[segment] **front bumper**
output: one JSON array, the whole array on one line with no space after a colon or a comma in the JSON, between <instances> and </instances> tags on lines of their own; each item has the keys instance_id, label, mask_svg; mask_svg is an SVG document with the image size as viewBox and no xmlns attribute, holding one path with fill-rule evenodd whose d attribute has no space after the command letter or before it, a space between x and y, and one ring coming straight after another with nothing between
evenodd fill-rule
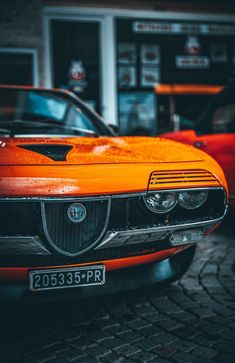
<instances>
[{"instance_id":1,"label":"front bumper","mask_svg":"<svg viewBox=\"0 0 235 363\"><path fill-rule=\"evenodd\" d=\"M104 285L94 286L77 287L68 289L40 291L34 292L29 291L28 280L18 281L4 281L0 283L0 302L35 302L55 300L62 300L80 298L85 298L95 296L110 294L114 294L120 292L134 289L149 285L165 282L173 278L179 273L182 266L176 263L172 263L172 259L170 257L163 260L121 269L108 271L106 275L106 281Z\"/></svg>"}]
</instances>

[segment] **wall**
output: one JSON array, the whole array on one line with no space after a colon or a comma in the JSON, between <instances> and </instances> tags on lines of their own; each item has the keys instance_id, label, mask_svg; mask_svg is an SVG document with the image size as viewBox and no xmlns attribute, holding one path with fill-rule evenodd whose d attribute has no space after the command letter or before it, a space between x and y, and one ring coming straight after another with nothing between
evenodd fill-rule
<instances>
[{"instance_id":1,"label":"wall","mask_svg":"<svg viewBox=\"0 0 235 363\"><path fill-rule=\"evenodd\" d=\"M44 69L44 59L42 33L43 35L42 16L42 9L43 9L41 0L0 0L0 48L4 47L11 48L34 48L38 50L39 60L39 67L40 79L39 83L42 84L45 70Z\"/></svg>"}]
</instances>

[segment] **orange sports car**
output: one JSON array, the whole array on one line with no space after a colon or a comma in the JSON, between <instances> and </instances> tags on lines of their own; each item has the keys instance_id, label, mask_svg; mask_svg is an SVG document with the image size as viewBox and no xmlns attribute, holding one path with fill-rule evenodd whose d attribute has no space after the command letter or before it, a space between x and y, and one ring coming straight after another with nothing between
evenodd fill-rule
<instances>
[{"instance_id":1,"label":"orange sports car","mask_svg":"<svg viewBox=\"0 0 235 363\"><path fill-rule=\"evenodd\" d=\"M222 169L209 155L192 147L168 140L144 137L114 137L110 128L103 123L101 119L73 94L66 91L9 86L1 86L0 94L0 299L41 299L83 297L119 291L162 282L167 283L177 280L183 275L191 263L196 245L222 221L227 209L227 185Z\"/></svg>"}]
</instances>

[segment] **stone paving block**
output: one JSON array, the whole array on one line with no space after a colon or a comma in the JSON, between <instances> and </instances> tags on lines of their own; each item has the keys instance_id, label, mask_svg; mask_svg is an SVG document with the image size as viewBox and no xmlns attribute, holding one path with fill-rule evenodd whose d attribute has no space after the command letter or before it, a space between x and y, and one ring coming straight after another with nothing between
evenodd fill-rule
<instances>
[{"instance_id":1,"label":"stone paving block","mask_svg":"<svg viewBox=\"0 0 235 363\"><path fill-rule=\"evenodd\" d=\"M235 360L235 354L231 354L223 353L224 354L219 354L217 358L216 357L217 362L222 363L233 363Z\"/></svg>"},{"instance_id":2,"label":"stone paving block","mask_svg":"<svg viewBox=\"0 0 235 363\"><path fill-rule=\"evenodd\" d=\"M214 358L217 355L216 346L215 349L210 348L206 347L197 347L193 352L194 355L196 356L205 358L210 359Z\"/></svg>"},{"instance_id":3,"label":"stone paving block","mask_svg":"<svg viewBox=\"0 0 235 363\"><path fill-rule=\"evenodd\" d=\"M152 353L148 352L141 351L141 352L131 355L131 359L136 362L143 363L154 362L154 361L159 363L161 361L157 359L157 355ZM167 362L166 360L165 362Z\"/></svg>"},{"instance_id":4,"label":"stone paving block","mask_svg":"<svg viewBox=\"0 0 235 363\"><path fill-rule=\"evenodd\" d=\"M95 326L96 326L100 329L105 329L112 326L118 325L118 322L110 318L106 319L102 319L94 321ZM91 328L93 327L91 324Z\"/></svg>"},{"instance_id":5,"label":"stone paving block","mask_svg":"<svg viewBox=\"0 0 235 363\"><path fill-rule=\"evenodd\" d=\"M137 329L135 330L140 329L146 328L150 326L151 326L150 322L147 321L142 319L137 318L137 319L127 322L127 325L132 329Z\"/></svg>"},{"instance_id":6,"label":"stone paving block","mask_svg":"<svg viewBox=\"0 0 235 363\"><path fill-rule=\"evenodd\" d=\"M209 323L202 323L200 326L200 330L202 330L202 331L211 335L216 335L220 333L225 332L227 330L226 327L221 326L221 325Z\"/></svg>"},{"instance_id":7,"label":"stone paving block","mask_svg":"<svg viewBox=\"0 0 235 363\"><path fill-rule=\"evenodd\" d=\"M108 334L109 338L111 336L122 334L128 332L132 331L131 330L131 328L123 324L122 324L118 323L120 324L115 325L105 328L105 333Z\"/></svg>"},{"instance_id":8,"label":"stone paving block","mask_svg":"<svg viewBox=\"0 0 235 363\"><path fill-rule=\"evenodd\" d=\"M128 343L118 338L111 338L113 337L106 339L102 341L102 345L112 350L114 350L121 347L127 345L125 344L129 344Z\"/></svg>"},{"instance_id":9,"label":"stone paving block","mask_svg":"<svg viewBox=\"0 0 235 363\"><path fill-rule=\"evenodd\" d=\"M168 331L175 330L173 329L184 327L184 324L174 319L169 319L162 321L157 324L160 328L163 328L161 329L167 332Z\"/></svg>"},{"instance_id":10,"label":"stone paving block","mask_svg":"<svg viewBox=\"0 0 235 363\"><path fill-rule=\"evenodd\" d=\"M195 360L194 363L214 363L215 362L214 358L213 360L205 358L200 357L200 358Z\"/></svg>"},{"instance_id":11,"label":"stone paving block","mask_svg":"<svg viewBox=\"0 0 235 363\"><path fill-rule=\"evenodd\" d=\"M153 314L157 311L156 310L152 305L148 304L148 305L141 306L137 306L132 308L134 312L138 315L143 316L145 316L149 314Z\"/></svg>"},{"instance_id":12,"label":"stone paving block","mask_svg":"<svg viewBox=\"0 0 235 363\"><path fill-rule=\"evenodd\" d=\"M174 354L174 356L172 356L172 359L174 362L181 363L185 362L190 363L194 362L196 358L190 354L188 353L179 352L179 353Z\"/></svg>"},{"instance_id":13,"label":"stone paving block","mask_svg":"<svg viewBox=\"0 0 235 363\"><path fill-rule=\"evenodd\" d=\"M80 358L85 358L86 356L80 349L73 347L71 349L64 352L59 353L57 356L62 359L64 359L69 362L74 362Z\"/></svg>"},{"instance_id":14,"label":"stone paving block","mask_svg":"<svg viewBox=\"0 0 235 363\"><path fill-rule=\"evenodd\" d=\"M85 336L83 336L76 339L71 342L71 345L78 347L82 350L84 350L88 348L90 346L94 344L94 341L93 341L87 337Z\"/></svg>"},{"instance_id":15,"label":"stone paving block","mask_svg":"<svg viewBox=\"0 0 235 363\"><path fill-rule=\"evenodd\" d=\"M132 342L136 341L140 339L142 339L143 336L141 330L140 332L134 331L129 331L116 335L123 341Z\"/></svg>"},{"instance_id":16,"label":"stone paving block","mask_svg":"<svg viewBox=\"0 0 235 363\"><path fill-rule=\"evenodd\" d=\"M179 351L185 352L188 353L197 349L198 345L190 341L183 339L182 340L178 340L177 342L172 344L172 346L173 346Z\"/></svg>"},{"instance_id":17,"label":"stone paving block","mask_svg":"<svg viewBox=\"0 0 235 363\"><path fill-rule=\"evenodd\" d=\"M216 335L211 335L203 333L200 334L194 337L193 337L189 339L195 343L195 344L207 347L212 347L216 345L219 340L220 342L220 334Z\"/></svg>"},{"instance_id":18,"label":"stone paving block","mask_svg":"<svg viewBox=\"0 0 235 363\"><path fill-rule=\"evenodd\" d=\"M177 351L177 349L175 345L171 344L164 344L160 346L155 348L150 352L152 352L156 353L159 357L167 359L169 359L174 356Z\"/></svg>"},{"instance_id":19,"label":"stone paving block","mask_svg":"<svg viewBox=\"0 0 235 363\"><path fill-rule=\"evenodd\" d=\"M189 326L187 326L183 327L177 328L171 331L171 334L175 336L179 337L183 339L186 338L190 338L190 339L195 336L199 334L199 331L193 327Z\"/></svg>"},{"instance_id":20,"label":"stone paving block","mask_svg":"<svg viewBox=\"0 0 235 363\"><path fill-rule=\"evenodd\" d=\"M99 342L105 339L110 337L110 335L107 331L107 329L103 330L94 328L95 329L85 333L83 334L85 335L90 339L94 341Z\"/></svg>"},{"instance_id":21,"label":"stone paving block","mask_svg":"<svg viewBox=\"0 0 235 363\"><path fill-rule=\"evenodd\" d=\"M143 338L137 341L132 343L135 346L139 347L141 350L146 351L150 351L155 348L163 344L156 338L158 337L152 337L147 339Z\"/></svg>"},{"instance_id":22,"label":"stone paving block","mask_svg":"<svg viewBox=\"0 0 235 363\"><path fill-rule=\"evenodd\" d=\"M158 334L154 336L153 337L156 343L163 344L169 343L167 344L173 343L177 341L178 341L179 338L177 336L170 334L165 333L162 333Z\"/></svg>"},{"instance_id":23,"label":"stone paving block","mask_svg":"<svg viewBox=\"0 0 235 363\"><path fill-rule=\"evenodd\" d=\"M107 363L119 363L126 362L126 358L121 355L114 352L112 352L108 354L105 357L101 357L100 360L100 362ZM86 363L85 361L84 363Z\"/></svg>"},{"instance_id":24,"label":"stone paving block","mask_svg":"<svg viewBox=\"0 0 235 363\"><path fill-rule=\"evenodd\" d=\"M86 354L99 359L101 357L105 356L109 353L111 353L111 350L105 346L100 345L96 344L93 345L88 348L90 349L87 349Z\"/></svg>"},{"instance_id":25,"label":"stone paving block","mask_svg":"<svg viewBox=\"0 0 235 363\"><path fill-rule=\"evenodd\" d=\"M157 311L156 310L155 314L150 314L145 316L144 318L145 320L151 322L149 323L154 323L154 322L158 323L163 322L169 319L167 315L160 313Z\"/></svg>"},{"instance_id":26,"label":"stone paving block","mask_svg":"<svg viewBox=\"0 0 235 363\"><path fill-rule=\"evenodd\" d=\"M215 349L218 351L227 353L231 353L235 355L235 345L230 343L227 341L221 341L216 344Z\"/></svg>"},{"instance_id":27,"label":"stone paving block","mask_svg":"<svg viewBox=\"0 0 235 363\"><path fill-rule=\"evenodd\" d=\"M124 355L126 357L130 357L131 359L131 355L141 352L141 350L137 347L133 345L127 344L125 345L120 347L116 349L116 352L122 354L120 355Z\"/></svg>"},{"instance_id":28,"label":"stone paving block","mask_svg":"<svg viewBox=\"0 0 235 363\"><path fill-rule=\"evenodd\" d=\"M163 333L163 329L159 327L158 327L157 323L156 325L149 325L149 326L138 329L138 332L143 335L151 337L151 336L161 333Z\"/></svg>"},{"instance_id":29,"label":"stone paving block","mask_svg":"<svg viewBox=\"0 0 235 363\"><path fill-rule=\"evenodd\" d=\"M208 318L211 317L215 317L216 315L216 313L212 311L214 310L198 307L193 307L189 310L200 319Z\"/></svg>"}]
</instances>

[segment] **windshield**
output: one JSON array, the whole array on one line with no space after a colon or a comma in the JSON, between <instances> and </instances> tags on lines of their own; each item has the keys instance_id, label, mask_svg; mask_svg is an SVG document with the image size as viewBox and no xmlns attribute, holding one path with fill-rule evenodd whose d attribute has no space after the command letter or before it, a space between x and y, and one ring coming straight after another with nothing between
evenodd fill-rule
<instances>
[{"instance_id":1,"label":"windshield","mask_svg":"<svg viewBox=\"0 0 235 363\"><path fill-rule=\"evenodd\" d=\"M198 121L198 125L197 130L200 133L210 133L214 134L223 133L235 133L235 87L233 86L228 87L218 95L214 97L205 110L202 114Z\"/></svg>"},{"instance_id":2,"label":"windshield","mask_svg":"<svg viewBox=\"0 0 235 363\"><path fill-rule=\"evenodd\" d=\"M60 92L25 89L0 89L0 133L9 131L12 135L26 134L36 134L81 135L109 135L110 131L94 113L76 99Z\"/></svg>"}]
</instances>

